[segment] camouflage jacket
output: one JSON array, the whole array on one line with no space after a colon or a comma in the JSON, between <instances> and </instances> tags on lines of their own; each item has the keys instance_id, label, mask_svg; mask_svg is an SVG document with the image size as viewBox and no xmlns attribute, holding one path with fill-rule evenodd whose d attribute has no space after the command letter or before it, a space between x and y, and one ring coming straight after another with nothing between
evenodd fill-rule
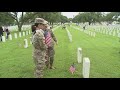
<instances>
[{"instance_id":1,"label":"camouflage jacket","mask_svg":"<svg viewBox=\"0 0 120 90\"><path fill-rule=\"evenodd\" d=\"M33 36L32 41L34 49L41 51L45 51L47 48L46 44L45 43L44 31L40 30L36 30L36 32Z\"/></svg>"}]
</instances>

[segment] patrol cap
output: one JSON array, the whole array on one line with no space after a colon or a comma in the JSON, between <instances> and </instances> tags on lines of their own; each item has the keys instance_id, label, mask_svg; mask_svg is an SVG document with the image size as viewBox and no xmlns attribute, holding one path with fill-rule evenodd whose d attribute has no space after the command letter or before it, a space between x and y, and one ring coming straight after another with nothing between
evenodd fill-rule
<instances>
[{"instance_id":1,"label":"patrol cap","mask_svg":"<svg viewBox=\"0 0 120 90\"><path fill-rule=\"evenodd\" d=\"M48 23L49 22L45 20L46 26L49 26Z\"/></svg>"},{"instance_id":2,"label":"patrol cap","mask_svg":"<svg viewBox=\"0 0 120 90\"><path fill-rule=\"evenodd\" d=\"M35 21L35 23L39 23L47 25L45 24L47 24L46 20L45 20L42 18L36 18Z\"/></svg>"},{"instance_id":3,"label":"patrol cap","mask_svg":"<svg viewBox=\"0 0 120 90\"><path fill-rule=\"evenodd\" d=\"M49 27L48 22L49 21L44 20L46 21L44 22L48 24L45 24L46 27Z\"/></svg>"}]
</instances>

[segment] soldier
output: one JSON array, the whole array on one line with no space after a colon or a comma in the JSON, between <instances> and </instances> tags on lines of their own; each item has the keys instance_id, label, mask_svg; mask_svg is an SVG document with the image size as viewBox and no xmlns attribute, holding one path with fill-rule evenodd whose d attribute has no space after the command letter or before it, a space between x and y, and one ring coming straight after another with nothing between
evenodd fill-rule
<instances>
[{"instance_id":1,"label":"soldier","mask_svg":"<svg viewBox=\"0 0 120 90\"><path fill-rule=\"evenodd\" d=\"M10 30L9 32L8 28L5 29L6 35L6 39L8 39L9 34L10 36Z\"/></svg>"},{"instance_id":2,"label":"soldier","mask_svg":"<svg viewBox=\"0 0 120 90\"><path fill-rule=\"evenodd\" d=\"M36 26L34 25L31 26L32 33L33 35L36 29Z\"/></svg>"},{"instance_id":3,"label":"soldier","mask_svg":"<svg viewBox=\"0 0 120 90\"><path fill-rule=\"evenodd\" d=\"M4 33L2 26L0 26L0 41L2 41L3 31Z\"/></svg>"},{"instance_id":4,"label":"soldier","mask_svg":"<svg viewBox=\"0 0 120 90\"><path fill-rule=\"evenodd\" d=\"M47 47L45 43L44 31L43 31L45 26L44 26L46 23L44 19L40 18L36 18L35 21L36 31L33 36L32 41L34 49L33 52L33 57L35 64L35 73L34 73L36 78L42 78L43 76L43 72L45 65L45 59L46 51Z\"/></svg>"},{"instance_id":5,"label":"soldier","mask_svg":"<svg viewBox=\"0 0 120 90\"><path fill-rule=\"evenodd\" d=\"M49 27L48 25L46 25L45 24L46 28L45 32L49 32L50 33L51 39L50 44L48 41L49 45L47 49L47 56L46 60L47 58L46 65L46 66L50 68L51 69L55 69L53 66L54 57L55 53L54 47L54 43L55 41L57 45L58 44L57 41L57 40L54 34L51 29L53 27ZM45 37L46 38L46 34ZM50 40L49 38L48 40ZM45 39L45 40L46 40L47 39ZM48 45L48 44L47 43L47 45Z\"/></svg>"},{"instance_id":6,"label":"soldier","mask_svg":"<svg viewBox=\"0 0 120 90\"><path fill-rule=\"evenodd\" d=\"M62 28L62 29L66 29L65 23Z\"/></svg>"},{"instance_id":7,"label":"soldier","mask_svg":"<svg viewBox=\"0 0 120 90\"><path fill-rule=\"evenodd\" d=\"M87 29L86 28L86 24L84 27L83 25L83 30Z\"/></svg>"}]
</instances>

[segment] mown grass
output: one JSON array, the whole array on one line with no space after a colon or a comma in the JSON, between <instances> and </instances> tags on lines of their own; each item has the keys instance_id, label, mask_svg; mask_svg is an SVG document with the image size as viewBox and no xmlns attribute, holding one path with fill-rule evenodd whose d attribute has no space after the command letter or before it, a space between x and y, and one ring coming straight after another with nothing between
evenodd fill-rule
<instances>
[{"instance_id":1,"label":"mown grass","mask_svg":"<svg viewBox=\"0 0 120 90\"><path fill-rule=\"evenodd\" d=\"M75 29L71 27L67 26L68 29L72 35L73 39L73 41L71 44L69 41L66 30L65 30L60 27L56 30L54 32L55 35L58 40L58 45L55 45L55 54L54 67L56 67L57 68L53 70L47 69L45 69L44 78L82 78L82 63L78 64L77 61L77 48L80 47L82 48L83 53L83 57L89 57L91 65L90 68L90 78L119 78L120 76L120 72L119 67L120 69L120 64L119 57L120 59L120 54L118 53L120 49L120 43L117 41L120 40L116 37L111 36L107 35L99 34L101 33L96 33L96 37L92 37L88 35L81 31ZM34 78L34 63L32 57L32 46L30 43L30 39L31 35L26 35L28 36L23 36L20 38L19 36L16 40L13 36L13 40L12 41L8 40L5 43L1 42L0 43L0 77L3 78ZM73 62L75 63L76 71L73 75L69 72L69 68L70 66ZM28 40L29 46L26 50L23 45L24 43L24 39L27 38Z\"/></svg>"}]
</instances>

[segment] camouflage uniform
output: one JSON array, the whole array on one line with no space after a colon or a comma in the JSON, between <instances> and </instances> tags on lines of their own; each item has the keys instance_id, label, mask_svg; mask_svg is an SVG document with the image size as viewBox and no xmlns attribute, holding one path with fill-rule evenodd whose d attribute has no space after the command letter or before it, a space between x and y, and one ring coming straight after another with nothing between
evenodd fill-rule
<instances>
[{"instance_id":1,"label":"camouflage uniform","mask_svg":"<svg viewBox=\"0 0 120 90\"><path fill-rule=\"evenodd\" d=\"M34 47L33 53L33 57L35 64L35 74L34 72L35 76L35 77L40 78L43 76L43 72L45 65L45 58L47 46L45 45L44 36L43 32L39 30L39 32L37 32L34 34L32 42Z\"/></svg>"},{"instance_id":2,"label":"camouflage uniform","mask_svg":"<svg viewBox=\"0 0 120 90\"><path fill-rule=\"evenodd\" d=\"M36 78L42 78L43 76L43 72L45 65L45 58L47 47L45 43L44 31L42 29L40 30L36 30L36 32L33 36L32 41L34 49L33 52L33 57L35 64L35 73L34 73ZM40 21L40 23L44 21L40 19L42 18L37 18L36 21L36 23L39 23Z\"/></svg>"},{"instance_id":3,"label":"camouflage uniform","mask_svg":"<svg viewBox=\"0 0 120 90\"><path fill-rule=\"evenodd\" d=\"M52 38L50 45L51 46L47 48L47 55L46 60L47 58L46 65L48 68L49 64L51 69L53 64L55 52L54 47L54 42L57 42L57 40L51 29L47 29L47 31L49 31Z\"/></svg>"}]
</instances>

